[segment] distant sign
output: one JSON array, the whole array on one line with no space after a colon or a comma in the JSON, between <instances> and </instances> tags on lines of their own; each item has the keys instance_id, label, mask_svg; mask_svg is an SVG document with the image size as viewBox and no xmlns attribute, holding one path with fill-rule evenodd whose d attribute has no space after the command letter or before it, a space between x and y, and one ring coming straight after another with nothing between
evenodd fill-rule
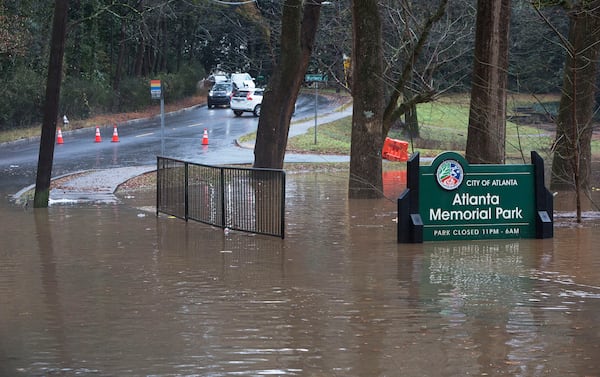
<instances>
[{"instance_id":1,"label":"distant sign","mask_svg":"<svg viewBox=\"0 0 600 377\"><path fill-rule=\"evenodd\" d=\"M305 81L308 82L326 82L328 79L327 75L323 74L306 74L305 77Z\"/></svg>"},{"instance_id":2,"label":"distant sign","mask_svg":"<svg viewBox=\"0 0 600 377\"><path fill-rule=\"evenodd\" d=\"M150 83L151 95L152 99L160 99L161 97L161 81L159 80L151 80Z\"/></svg>"},{"instance_id":3,"label":"distant sign","mask_svg":"<svg viewBox=\"0 0 600 377\"><path fill-rule=\"evenodd\" d=\"M524 238L547 238L552 236L552 197L543 185L543 163L518 165L499 165L485 164L471 165L459 154L452 152L445 152L434 159L430 166L420 166L414 176L418 181L416 185L409 180L408 186L416 186L417 192L411 194L416 195L409 211L405 216L418 215L418 221L413 222L420 227L424 241ZM537 154L531 158L538 158Z\"/></svg>"}]
</instances>

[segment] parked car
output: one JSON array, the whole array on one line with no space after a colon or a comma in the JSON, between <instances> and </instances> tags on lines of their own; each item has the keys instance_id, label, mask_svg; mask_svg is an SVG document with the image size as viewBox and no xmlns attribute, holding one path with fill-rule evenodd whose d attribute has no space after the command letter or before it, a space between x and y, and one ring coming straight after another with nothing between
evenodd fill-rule
<instances>
[{"instance_id":1,"label":"parked car","mask_svg":"<svg viewBox=\"0 0 600 377\"><path fill-rule=\"evenodd\" d=\"M209 92L207 98L207 105L209 109L218 106L229 106L230 104L231 97L234 91L233 84L230 82L219 82L214 85Z\"/></svg>"},{"instance_id":2,"label":"parked car","mask_svg":"<svg viewBox=\"0 0 600 377\"><path fill-rule=\"evenodd\" d=\"M255 83L253 78L247 73L232 73L230 76L232 83L235 85L236 89L248 89L255 88Z\"/></svg>"},{"instance_id":3,"label":"parked car","mask_svg":"<svg viewBox=\"0 0 600 377\"><path fill-rule=\"evenodd\" d=\"M263 97L264 89L255 88L251 89L247 89L237 90L231 98L230 107L235 115L239 117L245 112L252 112L256 117L260 117L261 106Z\"/></svg>"}]
</instances>

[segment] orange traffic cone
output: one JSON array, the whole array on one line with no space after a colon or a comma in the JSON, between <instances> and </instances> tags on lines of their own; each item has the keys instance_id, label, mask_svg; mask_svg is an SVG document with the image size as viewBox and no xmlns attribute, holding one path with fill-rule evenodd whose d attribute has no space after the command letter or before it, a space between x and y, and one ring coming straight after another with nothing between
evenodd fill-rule
<instances>
[{"instance_id":1,"label":"orange traffic cone","mask_svg":"<svg viewBox=\"0 0 600 377\"><path fill-rule=\"evenodd\" d=\"M96 143L98 143L102 141L101 138L99 127L96 127L95 140Z\"/></svg>"},{"instance_id":2,"label":"orange traffic cone","mask_svg":"<svg viewBox=\"0 0 600 377\"><path fill-rule=\"evenodd\" d=\"M207 129L205 127L203 136L202 141L202 145L207 145L209 144L208 135Z\"/></svg>"},{"instance_id":3,"label":"orange traffic cone","mask_svg":"<svg viewBox=\"0 0 600 377\"><path fill-rule=\"evenodd\" d=\"M63 136L62 135L61 129L59 126L57 133L57 144L64 144Z\"/></svg>"},{"instance_id":4,"label":"orange traffic cone","mask_svg":"<svg viewBox=\"0 0 600 377\"><path fill-rule=\"evenodd\" d=\"M112 138L112 142L119 142L119 138L116 123L114 126Z\"/></svg>"}]
</instances>

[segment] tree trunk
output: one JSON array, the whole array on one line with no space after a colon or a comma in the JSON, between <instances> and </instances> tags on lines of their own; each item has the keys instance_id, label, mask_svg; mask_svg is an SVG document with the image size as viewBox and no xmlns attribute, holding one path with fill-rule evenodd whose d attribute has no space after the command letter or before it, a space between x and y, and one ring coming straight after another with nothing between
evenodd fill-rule
<instances>
[{"instance_id":1,"label":"tree trunk","mask_svg":"<svg viewBox=\"0 0 600 377\"><path fill-rule=\"evenodd\" d=\"M600 10L588 11L577 10L570 13L569 44L570 48L567 55L564 73L563 85L557 122L557 128L552 167L551 188L555 190L589 190L591 183L591 153L592 125L596 91L595 82L597 78L597 62L600 44Z\"/></svg>"},{"instance_id":2,"label":"tree trunk","mask_svg":"<svg viewBox=\"0 0 600 377\"><path fill-rule=\"evenodd\" d=\"M281 169L283 165L287 143L290 123L298 93L306 72L314 44L321 8L321 0L310 2L305 2L301 0L286 0L283 6L280 60L274 69L273 73L263 99L261 115L259 120L254 155L254 168L274 168Z\"/></svg>"},{"instance_id":3,"label":"tree trunk","mask_svg":"<svg viewBox=\"0 0 600 377\"><path fill-rule=\"evenodd\" d=\"M353 31L353 53L352 64L354 80L352 90L353 100L349 192L349 198L379 198L383 196L382 170L382 160L381 153L383 145L382 129L383 125L383 83L381 79L383 70L383 59L381 45L381 24L377 0L352 0Z\"/></svg>"},{"instance_id":4,"label":"tree trunk","mask_svg":"<svg viewBox=\"0 0 600 377\"><path fill-rule=\"evenodd\" d=\"M511 0L478 0L477 7L476 35L469 121L466 151L466 159L473 164L489 163L502 164L505 160L506 112L506 95L508 60L508 46Z\"/></svg>"},{"instance_id":5,"label":"tree trunk","mask_svg":"<svg viewBox=\"0 0 600 377\"><path fill-rule=\"evenodd\" d=\"M126 33L125 22L121 19L121 25L118 56L115 66L115 71L113 81L113 86L112 88L116 95L113 99L112 109L116 111L120 111L121 100L119 92L120 92L120 85L123 73L123 67L125 63L126 47Z\"/></svg>"},{"instance_id":6,"label":"tree trunk","mask_svg":"<svg viewBox=\"0 0 600 377\"><path fill-rule=\"evenodd\" d=\"M49 200L50 188L53 160L60 93L62 74L62 67L65 45L68 14L68 0L56 0L54 13L50 55L49 61L43 119L38 160L38 166L34 198L34 208L47 208Z\"/></svg>"},{"instance_id":7,"label":"tree trunk","mask_svg":"<svg viewBox=\"0 0 600 377\"><path fill-rule=\"evenodd\" d=\"M410 139L411 141L416 138L420 138L420 132L419 128L417 108L416 103L414 103L410 106L408 106L406 111L404 115L405 121L405 128L406 134ZM408 98L410 94L408 90L404 91L406 92L405 98Z\"/></svg>"}]
</instances>

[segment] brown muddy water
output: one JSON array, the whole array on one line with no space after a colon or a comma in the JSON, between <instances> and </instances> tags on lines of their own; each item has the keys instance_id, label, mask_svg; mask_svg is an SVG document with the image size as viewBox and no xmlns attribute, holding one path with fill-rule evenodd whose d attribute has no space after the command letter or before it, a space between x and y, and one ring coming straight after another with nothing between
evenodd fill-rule
<instances>
[{"instance_id":1,"label":"brown muddy water","mask_svg":"<svg viewBox=\"0 0 600 377\"><path fill-rule=\"evenodd\" d=\"M313 173L288 175L286 233L285 240L236 232L225 234L221 229L153 214L154 193L129 195L118 205L55 206L47 210L28 210L10 203L1 204L0 295L0 376L502 376L600 376L600 216L591 211L582 226L569 221L567 213L558 213L554 239L495 240L404 245L396 244L396 200L346 200L347 177L342 174ZM388 197L395 198L402 188L392 184L386 188Z\"/></svg>"}]
</instances>

